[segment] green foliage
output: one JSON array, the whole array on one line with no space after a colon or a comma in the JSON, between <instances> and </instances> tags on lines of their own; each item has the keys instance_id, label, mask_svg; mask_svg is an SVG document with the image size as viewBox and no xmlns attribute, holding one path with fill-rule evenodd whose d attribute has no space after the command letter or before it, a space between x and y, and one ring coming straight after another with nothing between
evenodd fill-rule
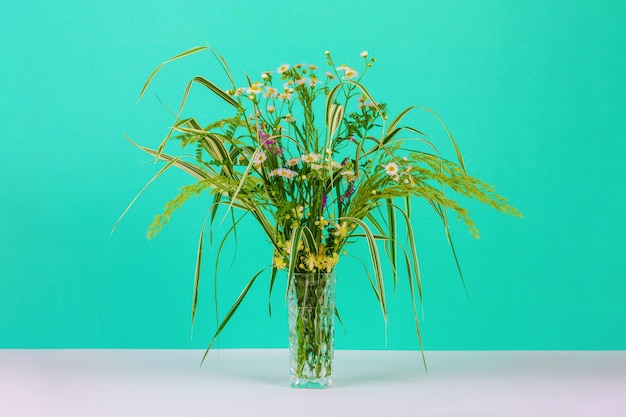
<instances>
[{"instance_id":1,"label":"green foliage","mask_svg":"<svg viewBox=\"0 0 626 417\"><path fill-rule=\"evenodd\" d=\"M418 339L421 347L416 298L421 300L421 278L411 223L410 200L415 197L426 199L441 219L448 237L448 211L454 212L475 237L478 231L468 212L456 199L460 195L476 200L506 214L522 216L489 185L467 174L461 153L449 130L431 109L422 108L440 121L456 155L457 162L442 158L437 147L418 129L400 124L415 107L404 109L389 124L386 104L375 100L362 83L363 77L375 61L364 52L361 74L352 67L335 65L329 52L325 54L329 70L323 72L313 65L283 65L272 71L262 72L260 81L247 80L247 86L237 87L223 58L215 54L231 80L233 86L225 91L204 77L195 77L188 85L171 131L156 150L141 149L186 171L196 178L196 183L182 187L179 195L168 203L148 229L148 236L153 237L167 224L172 214L190 198L208 192L214 195L207 226L210 232L220 224L215 223L219 206L251 213L261 226L272 244L270 294L277 270L286 269L290 280L293 273L331 272L339 260L345 245L361 238L367 241L374 275L367 274L386 321L386 300L383 273L378 245L382 239L393 273L394 287L398 277L398 255L404 261L411 289ZM203 86L230 105L234 115L201 126L194 117L180 119L190 89L195 83ZM169 138L177 140L183 148L193 146L193 161L184 162L162 153ZM402 247L396 234L396 215L406 225L408 247ZM204 234L204 225L199 244L195 283L193 312L195 316L202 242ZM251 279L225 321L217 328L219 333L259 274ZM169 61L200 51L204 48L193 48ZM163 63L151 75L143 89L143 93ZM398 200L405 203L404 210L397 205ZM234 217L229 233L236 228Z\"/></svg>"}]
</instances>

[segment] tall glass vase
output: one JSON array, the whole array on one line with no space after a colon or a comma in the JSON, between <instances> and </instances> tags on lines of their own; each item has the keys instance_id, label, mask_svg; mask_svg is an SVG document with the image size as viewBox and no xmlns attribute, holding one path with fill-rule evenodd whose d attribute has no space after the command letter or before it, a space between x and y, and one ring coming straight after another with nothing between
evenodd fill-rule
<instances>
[{"instance_id":1,"label":"tall glass vase","mask_svg":"<svg viewBox=\"0 0 626 417\"><path fill-rule=\"evenodd\" d=\"M334 326L336 278L334 272L328 273L314 272L316 273L294 273L290 280L288 301L290 336L290 356L291 386L295 388L328 388L332 383L332 364L334 352Z\"/></svg>"}]
</instances>

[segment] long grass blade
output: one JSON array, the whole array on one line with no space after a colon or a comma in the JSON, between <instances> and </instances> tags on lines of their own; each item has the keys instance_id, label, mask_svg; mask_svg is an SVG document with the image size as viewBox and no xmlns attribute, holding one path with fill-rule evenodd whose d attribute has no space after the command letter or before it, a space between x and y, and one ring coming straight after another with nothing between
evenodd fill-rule
<instances>
[{"instance_id":1,"label":"long grass blade","mask_svg":"<svg viewBox=\"0 0 626 417\"><path fill-rule=\"evenodd\" d=\"M382 313L386 324L387 322L387 311L383 275L379 252L373 235L369 227L361 220L354 217L343 217L338 219L338 221L347 220L347 221L356 223L364 231L368 245L372 264L377 285L377 289L379 294L379 300Z\"/></svg>"},{"instance_id":2,"label":"long grass blade","mask_svg":"<svg viewBox=\"0 0 626 417\"><path fill-rule=\"evenodd\" d=\"M401 213L405 221L406 230L409 247L411 252L412 266L412 270L414 274L416 287L417 287L420 300L424 299L423 298L422 291L422 286L419 262L417 251L415 243L415 239L410 217L408 213L398 206L394 206L395 210ZM409 275L409 280L411 280L411 275Z\"/></svg>"},{"instance_id":3,"label":"long grass blade","mask_svg":"<svg viewBox=\"0 0 626 417\"><path fill-rule=\"evenodd\" d=\"M395 293L397 290L397 282L398 278L397 265L397 229L394 203L392 199L386 199L386 203L388 224L388 228L390 240L385 243L385 249L389 258L392 271L394 288Z\"/></svg>"},{"instance_id":4,"label":"long grass blade","mask_svg":"<svg viewBox=\"0 0 626 417\"><path fill-rule=\"evenodd\" d=\"M236 227L239 222L246 216L247 212L235 221L233 216L233 222L231 226L224 235L221 241L217 251L216 256L214 272L214 286L213 290L214 294L214 305L216 321L216 326L219 319L219 305L218 290L219 262L221 258L221 253L226 242L228 238L231 233L236 233Z\"/></svg>"},{"instance_id":5,"label":"long grass blade","mask_svg":"<svg viewBox=\"0 0 626 417\"><path fill-rule=\"evenodd\" d=\"M277 270L276 266L272 265L270 279L269 283L269 287L268 306L270 319L272 317L271 296L272 296L275 279L277 274Z\"/></svg>"},{"instance_id":6,"label":"long grass blade","mask_svg":"<svg viewBox=\"0 0 626 417\"><path fill-rule=\"evenodd\" d=\"M420 108L430 113L439 121L449 138L453 147L460 165L464 172L467 172L465 167L464 160L460 151L451 133L443 121L436 112L430 109L425 107Z\"/></svg>"},{"instance_id":7,"label":"long grass blade","mask_svg":"<svg viewBox=\"0 0 626 417\"><path fill-rule=\"evenodd\" d=\"M303 225L299 225L293 230L290 242L291 253L289 254L288 275L287 289L285 297L287 301L289 288L291 284L292 278L294 272L296 267L299 244L300 242L302 233L305 226Z\"/></svg>"},{"instance_id":8,"label":"long grass blade","mask_svg":"<svg viewBox=\"0 0 626 417\"><path fill-rule=\"evenodd\" d=\"M200 235L198 245L197 255L196 260L196 266L194 276L192 300L191 332L193 336L193 331L198 301L199 288L201 268L203 243L204 239L205 224L203 224Z\"/></svg>"},{"instance_id":9,"label":"long grass blade","mask_svg":"<svg viewBox=\"0 0 626 417\"><path fill-rule=\"evenodd\" d=\"M204 362L208 353L224 328L229 321L237 310L239 306L246 296L251 287L259 275L264 272L268 268L264 268L253 276L244 288L235 302L220 324L215 333L205 352L200 365L201 367Z\"/></svg>"},{"instance_id":10,"label":"long grass blade","mask_svg":"<svg viewBox=\"0 0 626 417\"><path fill-rule=\"evenodd\" d=\"M367 277L372 289L379 304L381 303L380 295L375 283L369 272L365 263L359 258L353 255L345 255L355 259L362 265Z\"/></svg>"},{"instance_id":11,"label":"long grass blade","mask_svg":"<svg viewBox=\"0 0 626 417\"><path fill-rule=\"evenodd\" d=\"M196 46L185 51L175 56L160 64L150 75L144 85L140 93L138 100L140 100L144 94L151 81L161 68L167 64L174 61L201 51L208 48L205 46Z\"/></svg>"},{"instance_id":12,"label":"long grass blade","mask_svg":"<svg viewBox=\"0 0 626 417\"><path fill-rule=\"evenodd\" d=\"M173 158L152 177L132 200L123 212L115 223L110 233L113 234L119 224L124 217L137 200L154 181L159 177L168 169L172 166L175 166L178 161L179 163L180 157L176 158Z\"/></svg>"},{"instance_id":13,"label":"long grass blade","mask_svg":"<svg viewBox=\"0 0 626 417\"><path fill-rule=\"evenodd\" d=\"M191 88L195 82L206 87L221 98L238 109L240 108L239 103L238 103L222 90L210 81L200 76L196 76L187 84L177 113L175 119L174 125L162 141L157 149L157 159L163 151L167 142L178 125L180 117L187 101Z\"/></svg>"}]
</instances>

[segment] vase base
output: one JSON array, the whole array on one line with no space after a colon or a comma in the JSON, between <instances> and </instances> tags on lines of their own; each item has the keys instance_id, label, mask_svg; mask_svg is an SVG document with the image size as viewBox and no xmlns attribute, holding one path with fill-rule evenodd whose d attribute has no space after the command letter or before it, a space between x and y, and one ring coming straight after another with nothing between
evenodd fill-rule
<instances>
[{"instance_id":1,"label":"vase base","mask_svg":"<svg viewBox=\"0 0 626 417\"><path fill-rule=\"evenodd\" d=\"M291 388L318 389L324 389L332 387L332 379L328 377L325 378L309 379L293 377L291 381Z\"/></svg>"}]
</instances>

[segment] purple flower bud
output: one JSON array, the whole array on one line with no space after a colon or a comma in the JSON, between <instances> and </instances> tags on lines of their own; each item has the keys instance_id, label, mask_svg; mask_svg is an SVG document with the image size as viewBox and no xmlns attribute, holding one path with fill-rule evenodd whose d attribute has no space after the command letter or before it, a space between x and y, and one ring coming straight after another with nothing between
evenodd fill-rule
<instances>
[{"instance_id":1,"label":"purple flower bud","mask_svg":"<svg viewBox=\"0 0 626 417\"><path fill-rule=\"evenodd\" d=\"M355 192L354 183L350 183L348 187L344 193L339 199L341 203L343 203L349 199L354 193Z\"/></svg>"}]
</instances>

